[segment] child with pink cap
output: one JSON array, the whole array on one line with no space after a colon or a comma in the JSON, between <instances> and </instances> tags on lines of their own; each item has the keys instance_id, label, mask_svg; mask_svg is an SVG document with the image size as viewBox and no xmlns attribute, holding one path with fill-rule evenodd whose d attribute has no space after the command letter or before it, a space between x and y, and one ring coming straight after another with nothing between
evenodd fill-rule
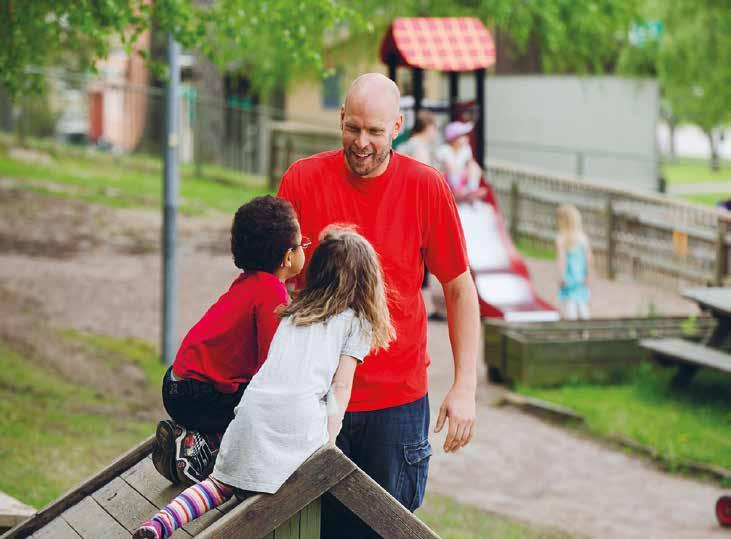
<instances>
[{"instance_id":1,"label":"child with pink cap","mask_svg":"<svg viewBox=\"0 0 731 539\"><path fill-rule=\"evenodd\" d=\"M440 169L445 176L451 188L457 202L469 202L483 197L486 193L486 189L480 186L480 180L482 176L482 171L473 156L468 137L474 126L471 122L454 121L446 125L444 134L445 142L437 151L436 158Z\"/></svg>"}]
</instances>

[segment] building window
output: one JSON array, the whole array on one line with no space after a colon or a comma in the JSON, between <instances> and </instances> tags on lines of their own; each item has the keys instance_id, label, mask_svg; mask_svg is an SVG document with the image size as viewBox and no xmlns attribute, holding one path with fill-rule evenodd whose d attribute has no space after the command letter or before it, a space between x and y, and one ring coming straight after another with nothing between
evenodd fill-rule
<instances>
[{"instance_id":1,"label":"building window","mask_svg":"<svg viewBox=\"0 0 731 539\"><path fill-rule=\"evenodd\" d=\"M329 109L338 109L341 105L342 84L343 74L341 68L336 68L330 75L323 79L322 88L322 103L324 108Z\"/></svg>"}]
</instances>

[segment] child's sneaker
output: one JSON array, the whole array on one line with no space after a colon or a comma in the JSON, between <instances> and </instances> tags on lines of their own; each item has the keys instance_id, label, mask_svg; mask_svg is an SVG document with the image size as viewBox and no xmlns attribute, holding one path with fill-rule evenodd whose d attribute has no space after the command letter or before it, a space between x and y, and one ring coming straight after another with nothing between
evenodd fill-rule
<instances>
[{"instance_id":1,"label":"child's sneaker","mask_svg":"<svg viewBox=\"0 0 731 539\"><path fill-rule=\"evenodd\" d=\"M190 430L183 437L176 439L177 449L176 457L177 461L176 467L178 480L185 484L194 484L204 480L212 473L219 447L216 435L206 435L197 431Z\"/></svg>"},{"instance_id":2,"label":"child's sneaker","mask_svg":"<svg viewBox=\"0 0 731 539\"><path fill-rule=\"evenodd\" d=\"M163 420L158 423L156 431L156 444L152 453L152 460L155 467L160 474L174 484L178 484L181 482L177 472L176 464L177 448L180 444L180 441L187 433L186 429L170 420Z\"/></svg>"}]
</instances>

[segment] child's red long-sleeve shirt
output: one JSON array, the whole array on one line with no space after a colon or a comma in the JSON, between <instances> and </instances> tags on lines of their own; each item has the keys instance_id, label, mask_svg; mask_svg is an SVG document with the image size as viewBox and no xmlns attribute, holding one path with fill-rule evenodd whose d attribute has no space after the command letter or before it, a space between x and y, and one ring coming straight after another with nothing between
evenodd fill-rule
<instances>
[{"instance_id":1,"label":"child's red long-sleeve shirt","mask_svg":"<svg viewBox=\"0 0 731 539\"><path fill-rule=\"evenodd\" d=\"M248 383L266 359L270 344L280 320L274 312L277 306L288 303L289 297L285 285L275 275L265 272L254 272L249 274L242 273L231 286L189 331L183 341L173 364L173 372L176 377L192 379L213 384L217 390L223 393L234 393L241 383Z\"/></svg>"}]
</instances>

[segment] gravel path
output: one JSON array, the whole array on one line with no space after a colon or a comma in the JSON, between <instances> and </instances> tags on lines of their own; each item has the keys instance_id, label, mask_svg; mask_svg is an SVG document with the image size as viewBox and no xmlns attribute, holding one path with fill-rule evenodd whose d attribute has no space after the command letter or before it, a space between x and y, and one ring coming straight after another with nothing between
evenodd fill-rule
<instances>
[{"instance_id":1,"label":"gravel path","mask_svg":"<svg viewBox=\"0 0 731 539\"><path fill-rule=\"evenodd\" d=\"M678 538L729 537L714 524L713 505L722 489L700 482L663 473L644 461L511 409L490 406L500 389L486 384L481 364L479 379L478 429L474 441L456 455L445 455L440 448L444 435L435 435L429 489L485 509L525 521L549 525L592 537L673 537ZM0 290L6 303L0 325L6 333L23 324L19 314L16 321L11 313L38 314L36 332L42 335L45 327L83 329L120 337L135 337L157 343L159 332L160 261L155 249L159 219L139 212L86 210L71 203L24 195L6 207L8 195L0 190L0 241L0 275ZM225 289L237 273L225 251L228 219L181 219L179 330L179 337ZM692 306L662 290L622 283L599 282L595 288L594 310L596 315L639 314L651 300L662 314L689 312ZM451 363L446 324L436 322L430 326L432 421L451 380ZM539 291L547 298L554 298L552 264L542 261L529 261ZM52 236L55 249L43 248L45 238ZM64 362L64 357L48 357L47 361ZM78 219L82 209L92 220ZM77 245L76 237L86 238L82 248Z\"/></svg>"}]
</instances>

